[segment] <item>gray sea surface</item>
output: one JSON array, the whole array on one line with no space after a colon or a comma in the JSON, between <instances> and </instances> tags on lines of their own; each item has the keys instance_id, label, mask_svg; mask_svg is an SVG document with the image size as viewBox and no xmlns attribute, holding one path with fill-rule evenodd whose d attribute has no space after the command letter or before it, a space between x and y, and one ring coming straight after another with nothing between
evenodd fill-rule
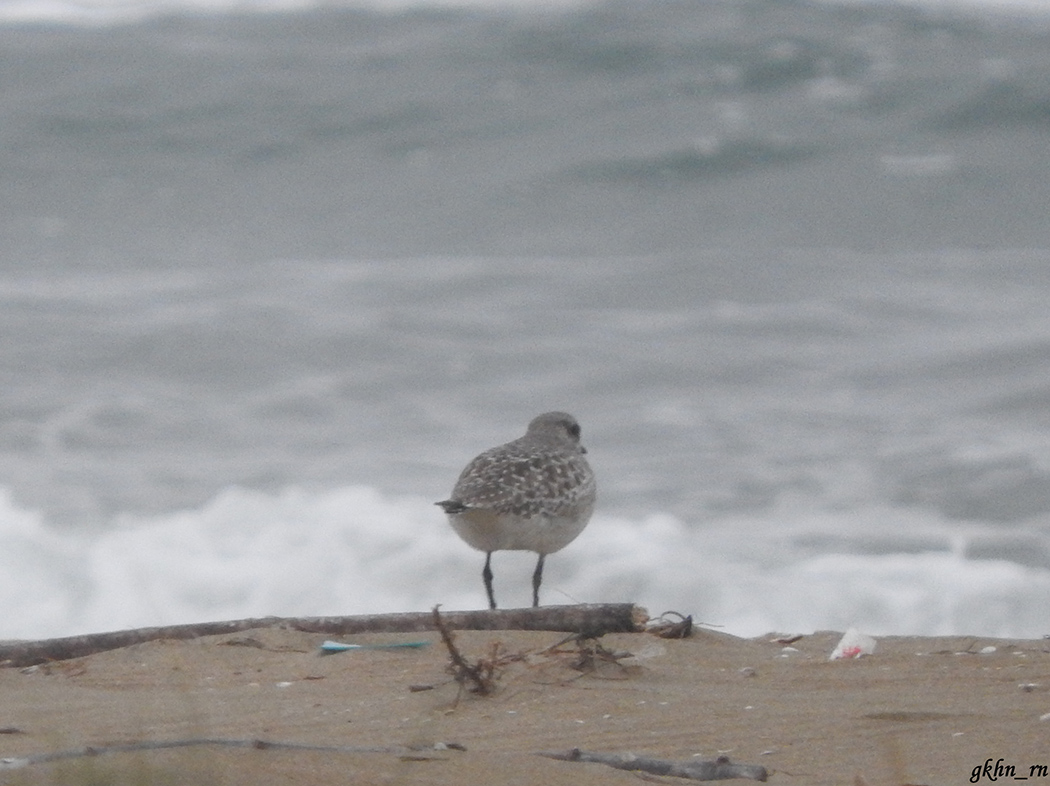
<instances>
[{"instance_id":1,"label":"gray sea surface","mask_svg":"<svg viewBox=\"0 0 1050 786\"><path fill-rule=\"evenodd\" d=\"M440 517L398 506L445 498L462 464L482 449L519 436L533 414L561 408L578 416L600 485L600 511L588 533L631 554L654 548L652 567L591 564L597 546L566 549L564 582L597 601L623 590L715 609L741 627L846 625L858 619L884 631L1041 633L1050 583L1050 30L1044 19L898 6L668 0L659 4L617 2L564 10L416 8L394 12L332 7L273 13L168 13L114 25L0 24L0 484L9 494L0 516L8 599L30 570L43 597L63 589L41 630L167 621L178 614L301 612L431 602L430 585L473 593L480 568ZM306 510L364 488L372 518L339 531L348 544L375 537L378 556L403 547L381 534L430 526L463 552L421 572L415 596L363 584L340 595L338 563L307 593L275 581L265 597L244 588L287 561ZM256 518L260 508L274 520L252 538L177 557L167 545L187 515L200 533ZM825 602L824 585L827 558L845 575L866 576L843 597ZM908 568L916 591L895 606L899 560L934 555ZM269 533L282 543L248 568L228 568ZM355 518L335 501L314 519L321 532ZM121 612L138 586L157 580L151 603ZM216 561L207 581L177 569L193 558ZM793 569L791 591L762 585L770 570ZM929 598L956 593L964 610L930 611ZM244 584L225 595L210 583L229 569ZM667 587L653 566L685 560ZM715 589L707 573L720 548L725 568ZM771 595L779 590L798 603L778 616ZM35 630L30 607L11 631ZM306 551L296 585L321 551ZM133 548L117 534L139 531Z\"/></svg>"}]
</instances>

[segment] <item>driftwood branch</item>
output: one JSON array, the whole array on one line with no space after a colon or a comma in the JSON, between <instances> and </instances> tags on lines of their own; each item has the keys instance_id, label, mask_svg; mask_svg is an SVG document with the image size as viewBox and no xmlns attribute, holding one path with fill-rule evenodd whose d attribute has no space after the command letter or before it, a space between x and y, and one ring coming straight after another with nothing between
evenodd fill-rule
<instances>
[{"instance_id":1,"label":"driftwood branch","mask_svg":"<svg viewBox=\"0 0 1050 786\"><path fill-rule=\"evenodd\" d=\"M29 765L106 754L190 747L209 746L266 750L285 750L348 753L381 753L419 757L431 752L466 749L458 743L440 743L431 747L384 746L342 746L322 745L250 739L192 738L166 741L146 741L106 746L91 746L75 749L0 759L0 770L21 768Z\"/></svg>"},{"instance_id":2,"label":"driftwood branch","mask_svg":"<svg viewBox=\"0 0 1050 786\"><path fill-rule=\"evenodd\" d=\"M408 633L434 630L433 612L408 612L402 613L332 617L294 618L270 617L135 629L36 641L0 643L0 666L23 667L51 661L63 660L161 639L190 639L263 628L278 628L333 635L347 635L372 632ZM606 633L640 631L646 620L645 610L632 604L582 604L569 606L448 612L442 614L443 621L450 629L469 630L534 630L578 633L595 638Z\"/></svg>"},{"instance_id":3,"label":"driftwood branch","mask_svg":"<svg viewBox=\"0 0 1050 786\"><path fill-rule=\"evenodd\" d=\"M721 756L714 760L680 762L637 756L627 753L610 753L588 752L576 748L563 752L544 752L539 755L558 760L579 762L600 763L619 769L644 772L655 775L677 777L702 781L742 778L766 782L768 775L767 770L762 766L733 764L727 757Z\"/></svg>"}]
</instances>

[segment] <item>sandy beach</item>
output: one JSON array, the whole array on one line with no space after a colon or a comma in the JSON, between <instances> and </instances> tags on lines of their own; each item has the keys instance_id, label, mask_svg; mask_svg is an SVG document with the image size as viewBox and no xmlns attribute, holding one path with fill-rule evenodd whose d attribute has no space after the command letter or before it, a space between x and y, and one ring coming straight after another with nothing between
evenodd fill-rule
<instances>
[{"instance_id":1,"label":"sandy beach","mask_svg":"<svg viewBox=\"0 0 1050 786\"><path fill-rule=\"evenodd\" d=\"M301 784L305 783L434 784L637 783L640 777L669 783L686 781L543 757L538 752L577 749L686 761L727 756L735 763L764 766L772 784L956 784L1012 777L1043 780L1050 757L1050 658L1050 642L970 638L880 637L875 654L850 660L827 660L841 633L808 634L786 646L771 635L745 639L702 628L685 640L667 640L648 633L610 633L599 640L606 654L583 665L575 643L549 651L565 634L540 631L458 631L455 642L469 660L494 657L500 663L492 696L479 697L462 689L448 674L450 657L437 632L338 636L346 643L431 642L420 649L364 649L321 657L317 647L332 636L269 628L183 641L161 640L29 668L0 668L0 756L11 759L93 746L103 753L0 769L2 784ZM227 741L160 750L113 752L104 748L132 743L197 739ZM318 746L319 750L251 747L252 740Z\"/></svg>"}]
</instances>

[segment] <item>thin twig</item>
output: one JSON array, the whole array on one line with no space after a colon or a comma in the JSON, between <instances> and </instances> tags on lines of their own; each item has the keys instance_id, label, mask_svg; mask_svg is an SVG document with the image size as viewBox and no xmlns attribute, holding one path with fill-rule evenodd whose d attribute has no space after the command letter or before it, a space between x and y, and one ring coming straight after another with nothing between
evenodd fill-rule
<instances>
[{"instance_id":1,"label":"thin twig","mask_svg":"<svg viewBox=\"0 0 1050 786\"><path fill-rule=\"evenodd\" d=\"M495 687L492 669L485 669L481 662L472 665L461 653L455 645L453 635L439 613L439 606L435 605L432 611L434 624L441 636L442 640L449 652L451 661L450 670L456 681L462 685L469 681L473 686L470 690L475 693L482 696L491 694Z\"/></svg>"}]
</instances>

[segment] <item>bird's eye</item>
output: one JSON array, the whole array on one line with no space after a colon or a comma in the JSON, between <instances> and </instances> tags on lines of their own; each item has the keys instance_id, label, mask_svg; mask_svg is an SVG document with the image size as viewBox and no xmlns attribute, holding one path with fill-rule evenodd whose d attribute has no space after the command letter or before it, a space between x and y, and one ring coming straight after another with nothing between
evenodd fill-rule
<instances>
[{"instance_id":1,"label":"bird's eye","mask_svg":"<svg viewBox=\"0 0 1050 786\"><path fill-rule=\"evenodd\" d=\"M568 426L568 432L571 436L575 438L579 438L581 433L581 427L577 424L573 423Z\"/></svg>"}]
</instances>

